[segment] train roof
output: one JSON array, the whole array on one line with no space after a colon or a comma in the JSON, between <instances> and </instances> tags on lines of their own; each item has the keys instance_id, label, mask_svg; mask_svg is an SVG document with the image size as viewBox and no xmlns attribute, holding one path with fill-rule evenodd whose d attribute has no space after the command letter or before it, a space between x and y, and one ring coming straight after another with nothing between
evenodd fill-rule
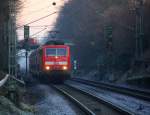
<instances>
[{"instance_id":1,"label":"train roof","mask_svg":"<svg viewBox=\"0 0 150 115\"><path fill-rule=\"evenodd\" d=\"M42 48L46 48L50 47L54 48L58 48L61 47L59 48L64 47L70 47L67 45L46 45L42 46Z\"/></svg>"},{"instance_id":2,"label":"train roof","mask_svg":"<svg viewBox=\"0 0 150 115\"><path fill-rule=\"evenodd\" d=\"M40 47L36 49L31 52L31 55L40 50L47 47L69 47L69 45L67 45L61 40L52 40L48 41L44 44L40 46Z\"/></svg>"},{"instance_id":3,"label":"train roof","mask_svg":"<svg viewBox=\"0 0 150 115\"><path fill-rule=\"evenodd\" d=\"M51 41L47 41L44 45L65 45L64 41L60 40L49 40Z\"/></svg>"}]
</instances>

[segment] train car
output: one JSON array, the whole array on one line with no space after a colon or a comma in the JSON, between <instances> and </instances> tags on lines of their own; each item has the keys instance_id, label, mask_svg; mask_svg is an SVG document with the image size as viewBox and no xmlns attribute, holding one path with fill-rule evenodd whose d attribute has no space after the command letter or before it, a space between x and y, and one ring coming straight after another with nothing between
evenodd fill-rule
<instances>
[{"instance_id":1,"label":"train car","mask_svg":"<svg viewBox=\"0 0 150 115\"><path fill-rule=\"evenodd\" d=\"M68 45L52 44L46 44L32 52L29 58L29 67L30 73L34 76L40 77L40 79L46 79L44 78L51 80L57 80L62 82L70 77L71 66L70 55L70 47Z\"/></svg>"}]
</instances>

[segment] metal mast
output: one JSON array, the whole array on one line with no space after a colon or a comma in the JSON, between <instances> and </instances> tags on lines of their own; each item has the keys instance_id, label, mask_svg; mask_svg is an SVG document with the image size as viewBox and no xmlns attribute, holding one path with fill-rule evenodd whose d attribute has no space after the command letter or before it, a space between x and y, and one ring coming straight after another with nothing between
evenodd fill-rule
<instances>
[{"instance_id":1,"label":"metal mast","mask_svg":"<svg viewBox=\"0 0 150 115\"><path fill-rule=\"evenodd\" d=\"M135 59L138 60L142 60L143 54L143 44L144 30L144 26L143 28L144 25L143 16L144 18L143 14L143 10L144 4L143 0L136 0L135 2L135 6L136 20L136 37L135 35L136 39L136 43L135 54Z\"/></svg>"},{"instance_id":2,"label":"metal mast","mask_svg":"<svg viewBox=\"0 0 150 115\"><path fill-rule=\"evenodd\" d=\"M105 25L104 34L104 38L106 38L106 42L107 54L107 73L113 75L113 60L114 62L113 56L113 52L114 54L113 49L113 29L112 25L107 25L106 27ZM114 79L112 75L111 78L108 78L112 80L113 79Z\"/></svg>"},{"instance_id":3,"label":"metal mast","mask_svg":"<svg viewBox=\"0 0 150 115\"><path fill-rule=\"evenodd\" d=\"M9 51L8 56L8 62L9 74L12 75L16 76L16 72L17 74L16 69L16 36L15 21L15 5L14 0L10 0L9 2L9 6L10 16L8 23L8 30L9 28L8 33L8 47Z\"/></svg>"}]
</instances>

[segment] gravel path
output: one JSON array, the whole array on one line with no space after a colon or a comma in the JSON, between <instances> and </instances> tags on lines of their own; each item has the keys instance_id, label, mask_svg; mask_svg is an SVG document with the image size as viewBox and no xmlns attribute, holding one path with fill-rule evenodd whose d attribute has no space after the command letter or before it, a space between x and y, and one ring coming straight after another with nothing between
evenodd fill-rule
<instances>
[{"instance_id":1,"label":"gravel path","mask_svg":"<svg viewBox=\"0 0 150 115\"><path fill-rule=\"evenodd\" d=\"M44 85L40 84L29 88L28 93L31 95L27 98L30 98L30 103L34 104L34 105L36 109L35 115L84 115L84 113L83 113L74 105L64 97L49 86L48 85Z\"/></svg>"}]
</instances>

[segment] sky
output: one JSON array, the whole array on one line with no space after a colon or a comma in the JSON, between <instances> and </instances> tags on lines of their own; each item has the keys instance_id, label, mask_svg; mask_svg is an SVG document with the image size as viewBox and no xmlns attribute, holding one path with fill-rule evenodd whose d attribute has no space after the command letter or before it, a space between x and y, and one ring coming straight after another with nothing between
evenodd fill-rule
<instances>
[{"instance_id":1,"label":"sky","mask_svg":"<svg viewBox=\"0 0 150 115\"><path fill-rule=\"evenodd\" d=\"M56 20L59 15L59 13L61 9L64 5L64 4L68 2L68 0L21 0L22 4L20 11L17 16L17 27L19 27L27 24L40 18L55 12L58 12L48 17L36 22L29 25L30 27L30 35L32 38L41 39L44 37L46 37L48 32L49 31L53 30L54 26L56 22ZM19 28L18 28L17 32L18 34L18 38L19 40L24 39L24 34L23 27ZM38 34L34 35L36 33L40 31L43 31ZM56 5L52 5L55 1ZM49 26L44 26L47 25Z\"/></svg>"}]
</instances>

